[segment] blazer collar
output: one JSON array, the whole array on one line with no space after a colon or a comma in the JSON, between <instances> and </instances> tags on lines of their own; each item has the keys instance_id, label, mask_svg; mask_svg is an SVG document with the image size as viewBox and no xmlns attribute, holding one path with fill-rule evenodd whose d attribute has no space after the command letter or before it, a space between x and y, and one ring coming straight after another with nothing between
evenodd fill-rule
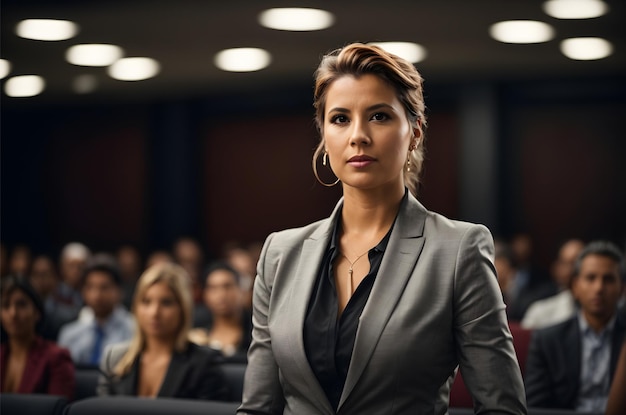
<instances>
[{"instance_id":1,"label":"blazer collar","mask_svg":"<svg viewBox=\"0 0 626 415\"><path fill-rule=\"evenodd\" d=\"M190 368L190 362L187 353L174 352L170 361L170 363L157 396L162 397L170 397L175 396L177 392L181 389L185 376Z\"/></svg>"},{"instance_id":2,"label":"blazer collar","mask_svg":"<svg viewBox=\"0 0 626 415\"><path fill-rule=\"evenodd\" d=\"M387 323L399 300L408 281L412 274L424 244L423 232L427 213L426 209L409 193L407 199L402 203L393 229L376 279L369 298L361 316L360 321L367 324L359 324L350 365L338 409L339 411L357 383L366 366Z\"/></svg>"},{"instance_id":3,"label":"blazer collar","mask_svg":"<svg viewBox=\"0 0 626 415\"><path fill-rule=\"evenodd\" d=\"M314 285L319 273L320 263L332 235L335 221L339 219L343 204L343 197L337 204L329 218L320 221L317 227L308 238L304 240L295 273L293 275L294 282L291 286L289 309L293 311L285 317L285 324L297 328L289 339L289 349L293 352L290 356L291 362L286 370L292 370L294 379L302 383L298 385L310 398L321 414L334 414L334 411L308 363L303 340L303 327L307 309Z\"/></svg>"}]
</instances>

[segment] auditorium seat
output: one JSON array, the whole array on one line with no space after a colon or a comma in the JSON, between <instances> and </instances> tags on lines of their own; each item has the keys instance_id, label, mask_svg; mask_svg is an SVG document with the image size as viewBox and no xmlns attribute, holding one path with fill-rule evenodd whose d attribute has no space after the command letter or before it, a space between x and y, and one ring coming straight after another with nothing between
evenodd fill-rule
<instances>
[{"instance_id":1,"label":"auditorium seat","mask_svg":"<svg viewBox=\"0 0 626 415\"><path fill-rule=\"evenodd\" d=\"M40 394L18 394L4 393L0 395L0 414L5 415L28 415L32 414L43 415L61 415L67 404L67 398L59 396Z\"/></svg>"},{"instance_id":2,"label":"auditorium seat","mask_svg":"<svg viewBox=\"0 0 626 415\"><path fill-rule=\"evenodd\" d=\"M247 364L241 363L225 363L221 365L221 367L227 380L230 393L230 400L234 402L241 402L243 390L244 376Z\"/></svg>"},{"instance_id":3,"label":"auditorium seat","mask_svg":"<svg viewBox=\"0 0 626 415\"><path fill-rule=\"evenodd\" d=\"M99 370L92 368L83 368L77 367L75 371L75 382L74 401L96 396L96 388L100 374Z\"/></svg>"},{"instance_id":4,"label":"auditorium seat","mask_svg":"<svg viewBox=\"0 0 626 415\"><path fill-rule=\"evenodd\" d=\"M111 396L109 397L94 397L75 402L67 406L65 415L169 415L174 414L197 415L234 415L239 404L235 402L224 402L166 398L141 398L126 396Z\"/></svg>"}]
</instances>

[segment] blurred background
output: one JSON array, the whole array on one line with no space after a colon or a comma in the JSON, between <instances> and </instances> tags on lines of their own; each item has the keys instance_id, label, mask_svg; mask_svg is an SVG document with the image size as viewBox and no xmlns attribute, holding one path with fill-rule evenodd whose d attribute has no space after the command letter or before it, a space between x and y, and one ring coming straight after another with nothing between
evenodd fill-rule
<instances>
[{"instance_id":1,"label":"blurred background","mask_svg":"<svg viewBox=\"0 0 626 415\"><path fill-rule=\"evenodd\" d=\"M552 16L544 1L448 0L376 1L152 0L147 1L3 0L1 22L2 93L1 100L1 239L6 250L21 245L56 258L66 242L81 241L96 252L133 244L145 256L156 250L170 249L175 240L185 235L200 241L207 257L217 257L226 245L261 243L270 232L302 225L327 216L340 196L340 188L322 188L312 175L311 158L318 139L313 122L313 73L323 54L351 42L412 42L413 61L424 77L428 122L425 169L419 198L426 207L453 218L486 224L497 238L509 239L521 233L531 236L536 261L546 267L565 238L610 239L624 248L626 241L626 143L623 123L626 113L626 4L620 0L601 1L601 13L591 18ZM326 11L326 28L276 29L262 19L267 8L302 7ZM66 39L42 40L18 34L18 27L25 19L54 19L73 22ZM255 68L220 69L216 54L230 48L259 48L266 61ZM83 44L116 45L111 61L94 66L71 63L70 47ZM518 39L499 40L494 24L511 20L531 20L544 30L533 37L532 27L513 30ZM140 57L151 65L146 75L119 75L123 59ZM568 50L568 38L602 38L610 43L592 43L590 52ZM24 75L41 76L31 93L12 89L11 79ZM571 0L565 12L578 9Z\"/></svg>"}]
</instances>

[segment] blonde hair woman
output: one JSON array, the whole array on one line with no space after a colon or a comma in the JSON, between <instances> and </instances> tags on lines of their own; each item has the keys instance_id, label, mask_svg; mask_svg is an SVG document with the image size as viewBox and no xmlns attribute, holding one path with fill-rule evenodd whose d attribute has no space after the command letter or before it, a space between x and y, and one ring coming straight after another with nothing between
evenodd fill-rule
<instances>
[{"instance_id":1,"label":"blonde hair woman","mask_svg":"<svg viewBox=\"0 0 626 415\"><path fill-rule=\"evenodd\" d=\"M182 267L169 263L159 263L147 269L138 281L132 307L137 326L135 335L129 343L116 344L106 350L101 363L102 375L98 391L99 395L131 395L149 397L171 397L191 399L222 400L227 398L226 382L219 367L220 359L219 353L208 348L203 348L192 343L188 339L192 318L192 302L189 276Z\"/></svg>"}]
</instances>

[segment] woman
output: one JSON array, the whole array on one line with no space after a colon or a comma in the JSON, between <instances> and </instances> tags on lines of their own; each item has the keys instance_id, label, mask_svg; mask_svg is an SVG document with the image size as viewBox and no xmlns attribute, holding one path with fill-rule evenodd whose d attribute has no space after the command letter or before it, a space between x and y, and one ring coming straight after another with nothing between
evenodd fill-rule
<instances>
[{"instance_id":1,"label":"woman","mask_svg":"<svg viewBox=\"0 0 626 415\"><path fill-rule=\"evenodd\" d=\"M146 270L138 280L133 305L133 311L137 325L136 335L129 343L116 344L106 350L101 362L101 369L104 374L101 378L98 390L98 395L131 395L147 397L169 397L193 399L216 400L227 399L227 391L224 377L218 365L220 361L219 353L208 348L203 348L188 341L188 333L191 326L192 310L192 302L189 276L180 266L169 263L159 263Z\"/></svg>"},{"instance_id":2,"label":"woman","mask_svg":"<svg viewBox=\"0 0 626 415\"><path fill-rule=\"evenodd\" d=\"M29 283L22 278L11 276L2 278L1 291L1 302L2 342L0 346L0 385L2 393L47 394L64 396L70 401L74 395L75 378L74 367L69 352L65 349L58 347L54 342L43 339L38 332L45 315L42 301Z\"/></svg>"},{"instance_id":3,"label":"woman","mask_svg":"<svg viewBox=\"0 0 626 415\"><path fill-rule=\"evenodd\" d=\"M344 195L329 218L298 229L272 234L267 238L257 268L253 306L253 340L250 347L240 414L442 414L447 412L450 379L458 365L479 412L525 413L524 390L493 265L493 239L485 226L453 221L425 209L415 198L419 174L422 166L425 120L421 76L410 63L374 46L351 44L324 57L316 73L314 103L321 140L314 156L314 169L319 155L341 183Z\"/></svg>"},{"instance_id":4,"label":"woman","mask_svg":"<svg viewBox=\"0 0 626 415\"><path fill-rule=\"evenodd\" d=\"M244 310L242 301L243 293L240 287L240 276L236 270L224 262L216 262L210 266L205 275L203 294L204 303L212 316L210 327L193 329L190 333L190 339L198 344L205 345L222 352L228 361L244 361L251 339L251 321L249 313Z\"/></svg>"}]
</instances>

